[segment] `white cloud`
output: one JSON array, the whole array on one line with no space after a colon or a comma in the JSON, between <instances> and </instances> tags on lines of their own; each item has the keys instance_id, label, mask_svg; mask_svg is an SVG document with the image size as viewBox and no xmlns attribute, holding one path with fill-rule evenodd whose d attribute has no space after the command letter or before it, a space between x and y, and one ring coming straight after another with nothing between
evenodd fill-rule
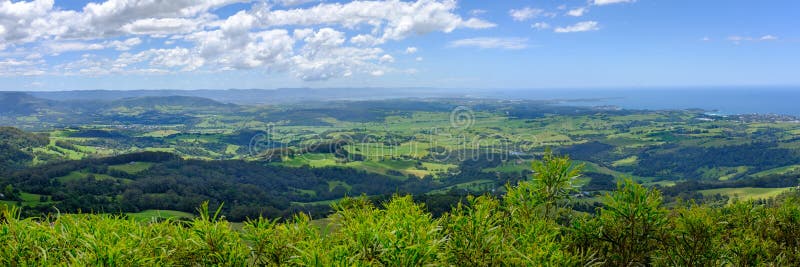
<instances>
[{"instance_id":1,"label":"white cloud","mask_svg":"<svg viewBox=\"0 0 800 267\"><path fill-rule=\"evenodd\" d=\"M0 34L0 46L6 47L6 46L19 43L31 42L47 34L48 30L52 25L47 18L48 14L53 8L53 0L18 1L16 2L6 0L0 2L0 26L2 29L2 34Z\"/></svg>"},{"instance_id":2,"label":"white cloud","mask_svg":"<svg viewBox=\"0 0 800 267\"><path fill-rule=\"evenodd\" d=\"M137 20L122 26L122 30L130 34L145 35L164 35L189 33L195 31L202 23L202 21L190 19L178 18L162 18L160 19L150 18Z\"/></svg>"},{"instance_id":3,"label":"white cloud","mask_svg":"<svg viewBox=\"0 0 800 267\"><path fill-rule=\"evenodd\" d=\"M24 58L29 60L34 59L39 59L43 57L42 54L38 53L33 53L26 55Z\"/></svg>"},{"instance_id":4,"label":"white cloud","mask_svg":"<svg viewBox=\"0 0 800 267\"><path fill-rule=\"evenodd\" d=\"M297 54L290 59L290 68L296 77L308 81L325 80L338 77L347 77L351 76L355 73L369 73L382 68L376 65L381 59L386 60L385 53L382 58L383 50L379 48L360 48L343 46L344 37L344 33L328 28L323 28L305 39L305 44Z\"/></svg>"},{"instance_id":5,"label":"white cloud","mask_svg":"<svg viewBox=\"0 0 800 267\"><path fill-rule=\"evenodd\" d=\"M741 41L751 41L754 39L751 37L733 36L729 36L727 39L730 41L738 42Z\"/></svg>"},{"instance_id":6,"label":"white cloud","mask_svg":"<svg viewBox=\"0 0 800 267\"><path fill-rule=\"evenodd\" d=\"M391 55L387 54L386 54L381 57L380 56L379 62L382 63L392 63L396 60Z\"/></svg>"},{"instance_id":7,"label":"white cloud","mask_svg":"<svg viewBox=\"0 0 800 267\"><path fill-rule=\"evenodd\" d=\"M292 58L294 65L292 71L298 78L308 81L324 80L339 77L348 77L353 75L353 73L364 72L368 73L376 71L377 67L371 63L375 61L383 51L378 48L370 48L360 49L349 47L341 47L328 50L312 55L307 53L303 53Z\"/></svg>"},{"instance_id":8,"label":"white cloud","mask_svg":"<svg viewBox=\"0 0 800 267\"><path fill-rule=\"evenodd\" d=\"M423 61L423 57L416 57L415 60L419 62Z\"/></svg>"},{"instance_id":9,"label":"white cloud","mask_svg":"<svg viewBox=\"0 0 800 267\"><path fill-rule=\"evenodd\" d=\"M577 8L569 10L566 14L569 16L578 17L583 16L587 11L588 13L588 8L584 7L579 7L581 8Z\"/></svg>"},{"instance_id":10,"label":"white cloud","mask_svg":"<svg viewBox=\"0 0 800 267\"><path fill-rule=\"evenodd\" d=\"M78 61L56 66L65 73L74 75L78 74L101 75L120 73L167 73L173 71L191 71L200 68L204 63L204 59L195 54L192 50L181 47L176 47L171 49L150 49L135 54L127 53L123 53L117 58L113 60L104 58L99 58L92 56L86 56Z\"/></svg>"},{"instance_id":11,"label":"white cloud","mask_svg":"<svg viewBox=\"0 0 800 267\"><path fill-rule=\"evenodd\" d=\"M302 40L313 34L314 34L314 29L308 28L305 28L301 29L295 29L293 32L293 38L296 40Z\"/></svg>"},{"instance_id":12,"label":"white cloud","mask_svg":"<svg viewBox=\"0 0 800 267\"><path fill-rule=\"evenodd\" d=\"M213 17L207 12L220 7L239 2L247 2L251 0L172 0L168 1L138 0L110 0L99 3L90 2L79 11L55 9L53 0L40 0L12 2L5 0L0 2L0 25L8 31L2 38L0 42L15 45L33 42L43 39L53 40L74 39L93 39L118 37L127 34L175 33L167 30L177 28L186 29L189 22L178 20L191 17L196 24L198 18L204 18Z\"/></svg>"},{"instance_id":13,"label":"white cloud","mask_svg":"<svg viewBox=\"0 0 800 267\"><path fill-rule=\"evenodd\" d=\"M476 17L462 17L456 13L458 6L456 0L376 1L357 1L342 3L328 3L316 0L113 0L91 2L75 10L65 10L55 7L53 0L40 0L18 1L0 0L0 52L11 47L21 63L21 56L38 51L52 55L70 52L108 50L108 54L87 52L86 56L73 61L49 66L41 57L34 59L33 66L50 70L55 74L78 75L101 75L121 73L166 73L180 71L218 71L259 68L269 72L287 72L300 79L310 81L390 71L384 64L393 62L395 58L385 53L379 46L413 36L436 32L449 33L458 29L483 29L497 27L494 23ZM232 4L255 2L250 9L240 11L226 18L220 18L212 11ZM136 49L144 43L162 43L173 48L150 49ZM9 60L0 75L11 73ZM408 47L406 54L416 53L416 47ZM311 6L296 6L313 2L322 2ZM32 69L26 73L42 73ZM484 12L474 11L473 16Z\"/></svg>"},{"instance_id":14,"label":"white cloud","mask_svg":"<svg viewBox=\"0 0 800 267\"><path fill-rule=\"evenodd\" d=\"M406 54L415 54L418 50L418 48L416 47L407 47L405 51Z\"/></svg>"},{"instance_id":15,"label":"white cloud","mask_svg":"<svg viewBox=\"0 0 800 267\"><path fill-rule=\"evenodd\" d=\"M105 49L105 45L95 43L73 42L56 42L54 43L50 43L46 45L47 50L52 54L57 55L65 52L78 51L98 50Z\"/></svg>"},{"instance_id":16,"label":"white cloud","mask_svg":"<svg viewBox=\"0 0 800 267\"><path fill-rule=\"evenodd\" d=\"M0 76L23 76L40 75L46 72L36 67L41 64L41 60L20 60L11 58L13 59L0 59Z\"/></svg>"},{"instance_id":17,"label":"white cloud","mask_svg":"<svg viewBox=\"0 0 800 267\"><path fill-rule=\"evenodd\" d=\"M479 29L484 29L496 27L496 24L480 19L474 18L470 18L462 23L462 26L466 28Z\"/></svg>"},{"instance_id":18,"label":"white cloud","mask_svg":"<svg viewBox=\"0 0 800 267\"><path fill-rule=\"evenodd\" d=\"M472 28L477 29L490 28L497 25L474 17L466 20L453 13L457 6L455 1L445 1L421 0L416 2L386 1L359 1L342 4L322 4L305 9L277 10L270 10L268 5L255 12L263 26L270 27L293 25L307 26L336 24L346 28L355 29L364 24L383 31L379 38L380 43L390 40L400 40L415 34L424 34L432 32L443 32L448 33L458 28Z\"/></svg>"},{"instance_id":19,"label":"white cloud","mask_svg":"<svg viewBox=\"0 0 800 267\"><path fill-rule=\"evenodd\" d=\"M519 21L523 21L531 19L539 16L545 14L544 10L529 7L525 7L521 9L510 9L509 14L514 20Z\"/></svg>"},{"instance_id":20,"label":"white cloud","mask_svg":"<svg viewBox=\"0 0 800 267\"><path fill-rule=\"evenodd\" d=\"M284 6L293 6L300 5L308 3L317 2L321 1L319 0L273 0L275 3Z\"/></svg>"},{"instance_id":21,"label":"white cloud","mask_svg":"<svg viewBox=\"0 0 800 267\"><path fill-rule=\"evenodd\" d=\"M196 43L194 55L203 57L205 62L220 69L250 69L260 67L278 67L285 63L293 54L293 48L295 41L286 30L271 30L256 32L236 31L229 27L230 31L218 30L193 34L189 39ZM326 35L328 31L309 36L305 39L312 42L320 48L335 40L326 40L322 37ZM340 37L339 42L343 42Z\"/></svg>"},{"instance_id":22,"label":"white cloud","mask_svg":"<svg viewBox=\"0 0 800 267\"><path fill-rule=\"evenodd\" d=\"M135 37L134 38L130 38L123 41L119 41L117 40L106 43L106 47L111 47L119 51L125 51L129 50L133 47L140 45L142 42L141 38Z\"/></svg>"},{"instance_id":23,"label":"white cloud","mask_svg":"<svg viewBox=\"0 0 800 267\"><path fill-rule=\"evenodd\" d=\"M778 37L771 35L765 35L760 38L758 38L762 41L769 41L778 40Z\"/></svg>"},{"instance_id":24,"label":"white cloud","mask_svg":"<svg viewBox=\"0 0 800 267\"><path fill-rule=\"evenodd\" d=\"M614 4L621 3L633 3L637 1L635 0L594 0L593 3L595 5L599 5L597 6L604 5Z\"/></svg>"},{"instance_id":25,"label":"white cloud","mask_svg":"<svg viewBox=\"0 0 800 267\"><path fill-rule=\"evenodd\" d=\"M184 48L176 48L172 49L158 49L148 51L152 54L152 58L150 61L150 66L173 68L179 67L185 71L189 71L194 70L200 67L204 64L204 59L193 55L191 50Z\"/></svg>"},{"instance_id":26,"label":"white cloud","mask_svg":"<svg viewBox=\"0 0 800 267\"><path fill-rule=\"evenodd\" d=\"M527 39L521 38L504 38L482 37L476 38L470 38L457 40L450 42L450 47L475 47L483 49L501 49L514 50L523 49L527 47Z\"/></svg>"},{"instance_id":27,"label":"white cloud","mask_svg":"<svg viewBox=\"0 0 800 267\"><path fill-rule=\"evenodd\" d=\"M560 33L584 32L589 31L594 31L599 30L599 23L595 21L582 21L584 22L579 22L573 25L568 26L564 27L558 27L554 29L555 32Z\"/></svg>"},{"instance_id":28,"label":"white cloud","mask_svg":"<svg viewBox=\"0 0 800 267\"><path fill-rule=\"evenodd\" d=\"M36 64L30 61L19 61L15 59L8 59L4 60L0 60L0 68L14 67L35 65L33 64Z\"/></svg>"},{"instance_id":29,"label":"white cloud","mask_svg":"<svg viewBox=\"0 0 800 267\"><path fill-rule=\"evenodd\" d=\"M116 40L112 41L107 41L100 43L91 43L71 41L69 42L49 42L44 47L50 54L57 55L66 52L99 50L110 49L114 49L118 51L126 51L142 43L141 38L130 38L123 41Z\"/></svg>"},{"instance_id":30,"label":"white cloud","mask_svg":"<svg viewBox=\"0 0 800 267\"><path fill-rule=\"evenodd\" d=\"M326 48L337 47L341 45L345 42L345 33L335 30L331 28L322 28L315 33L305 38L304 40L306 43L306 48L310 48L316 50L320 50Z\"/></svg>"},{"instance_id":31,"label":"white cloud","mask_svg":"<svg viewBox=\"0 0 800 267\"><path fill-rule=\"evenodd\" d=\"M359 35L352 37L350 40L351 43L361 46L374 46L379 45L383 42L382 41L376 37L368 34L359 34Z\"/></svg>"},{"instance_id":32,"label":"white cloud","mask_svg":"<svg viewBox=\"0 0 800 267\"><path fill-rule=\"evenodd\" d=\"M545 22L536 22L531 25L531 27L538 30L542 30L551 28L551 25Z\"/></svg>"},{"instance_id":33,"label":"white cloud","mask_svg":"<svg viewBox=\"0 0 800 267\"><path fill-rule=\"evenodd\" d=\"M482 9L473 9L469 11L469 14L473 16L477 16L482 15L487 13L489 11Z\"/></svg>"},{"instance_id":34,"label":"white cloud","mask_svg":"<svg viewBox=\"0 0 800 267\"><path fill-rule=\"evenodd\" d=\"M70 14L66 16L69 20L63 36L69 37L86 38L114 36L122 34L126 31L146 30L157 31L169 28L186 29L188 22L184 20L175 20L182 18L195 18L209 15L205 12L235 3L248 2L251 0L209 0L205 1L193 0L152 1L109 0L101 3L90 3L85 6L80 14ZM154 22L164 23L161 25L153 25Z\"/></svg>"},{"instance_id":35,"label":"white cloud","mask_svg":"<svg viewBox=\"0 0 800 267\"><path fill-rule=\"evenodd\" d=\"M732 42L735 44L739 44L743 42L754 42L773 41L778 40L778 36L770 35L768 35L770 34L759 37L743 36L736 35L730 36L726 39Z\"/></svg>"}]
</instances>

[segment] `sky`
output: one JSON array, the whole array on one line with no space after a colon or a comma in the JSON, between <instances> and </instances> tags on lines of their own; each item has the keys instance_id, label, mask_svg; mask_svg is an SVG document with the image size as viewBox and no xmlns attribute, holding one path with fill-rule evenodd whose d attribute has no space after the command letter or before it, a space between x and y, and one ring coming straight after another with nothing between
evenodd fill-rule
<instances>
[{"instance_id":1,"label":"sky","mask_svg":"<svg viewBox=\"0 0 800 267\"><path fill-rule=\"evenodd\" d=\"M522 1L502 0L333 1L307 0L66 0L0 1L0 90L181 89L377 87L488 88L618 88L734 86L800 86L800 0L553 0Z\"/></svg>"}]
</instances>

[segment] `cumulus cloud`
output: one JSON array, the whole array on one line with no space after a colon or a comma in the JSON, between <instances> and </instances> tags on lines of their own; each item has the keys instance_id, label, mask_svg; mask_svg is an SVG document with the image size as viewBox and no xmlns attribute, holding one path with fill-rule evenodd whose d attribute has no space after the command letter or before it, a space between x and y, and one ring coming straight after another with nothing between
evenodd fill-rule
<instances>
[{"instance_id":1,"label":"cumulus cloud","mask_svg":"<svg viewBox=\"0 0 800 267\"><path fill-rule=\"evenodd\" d=\"M531 25L531 27L538 30L542 30L551 28L551 25L545 22L536 22Z\"/></svg>"},{"instance_id":2,"label":"cumulus cloud","mask_svg":"<svg viewBox=\"0 0 800 267\"><path fill-rule=\"evenodd\" d=\"M523 7L525 8L517 9L512 9L509 11L509 15L516 21L523 21L531 19L539 16L544 14L545 12L544 10L535 8L527 7Z\"/></svg>"},{"instance_id":3,"label":"cumulus cloud","mask_svg":"<svg viewBox=\"0 0 800 267\"><path fill-rule=\"evenodd\" d=\"M523 49L527 47L527 39L521 38L504 38L482 37L478 37L476 38L470 38L457 40L450 42L450 47L475 47L483 49L501 49L514 50Z\"/></svg>"},{"instance_id":4,"label":"cumulus cloud","mask_svg":"<svg viewBox=\"0 0 800 267\"><path fill-rule=\"evenodd\" d=\"M60 11L52 12L52 16L61 16L65 26L59 36L73 38L90 38L114 36L129 33L136 33L141 32L149 34L156 33L166 33L165 31L170 29L187 30L191 23L196 23L201 20L189 20L185 18L196 18L200 16L209 16L207 12L230 4L251 1L249 0L210 0L204 1L192 0L151 1L137 0L110 0L100 3L88 3L81 12Z\"/></svg>"},{"instance_id":5,"label":"cumulus cloud","mask_svg":"<svg viewBox=\"0 0 800 267\"><path fill-rule=\"evenodd\" d=\"M635 0L594 0L593 3L595 5L602 6L600 5L605 5L623 3L632 3L637 1Z\"/></svg>"},{"instance_id":6,"label":"cumulus cloud","mask_svg":"<svg viewBox=\"0 0 800 267\"><path fill-rule=\"evenodd\" d=\"M316 25L329 25L333 24L352 29L366 25L383 31L376 37L380 43L391 40L400 40L415 34L424 34L437 31L448 33L458 28L466 28L481 29L495 27L495 24L476 18L464 19L453 13L457 6L455 1L429 1L405 2L394 0L396 1L361 1L346 3L322 4L306 9L270 10L270 6L264 6L255 13L262 25L273 27L293 25L307 26Z\"/></svg>"},{"instance_id":7,"label":"cumulus cloud","mask_svg":"<svg viewBox=\"0 0 800 267\"><path fill-rule=\"evenodd\" d=\"M50 43L46 45L50 53L56 55L64 52L79 51L100 50L105 48L105 46L101 44L96 44L80 42L61 42L59 43Z\"/></svg>"},{"instance_id":8,"label":"cumulus cloud","mask_svg":"<svg viewBox=\"0 0 800 267\"><path fill-rule=\"evenodd\" d=\"M151 18L147 18L134 21L126 24L122 26L122 30L127 33L139 35L164 35L189 33L195 31L203 22L200 20L180 18L163 18L159 19Z\"/></svg>"},{"instance_id":9,"label":"cumulus cloud","mask_svg":"<svg viewBox=\"0 0 800 267\"><path fill-rule=\"evenodd\" d=\"M184 71L190 71L198 68L203 65L204 59L193 55L191 50L184 48L176 48L172 49L155 49L146 51L146 56L151 56L150 65L154 67L179 68Z\"/></svg>"},{"instance_id":10,"label":"cumulus cloud","mask_svg":"<svg viewBox=\"0 0 800 267\"><path fill-rule=\"evenodd\" d=\"M393 56L386 54L381 57L380 56L379 62L384 63L393 63L395 60Z\"/></svg>"},{"instance_id":11,"label":"cumulus cloud","mask_svg":"<svg viewBox=\"0 0 800 267\"><path fill-rule=\"evenodd\" d=\"M579 32L594 31L599 30L599 23L595 21L584 21L568 26L555 28L554 31L558 33L566 33Z\"/></svg>"},{"instance_id":12,"label":"cumulus cloud","mask_svg":"<svg viewBox=\"0 0 800 267\"><path fill-rule=\"evenodd\" d=\"M45 73L45 71L38 68L37 66L43 62L40 60L29 60L7 59L0 59L0 76L23 76L40 75Z\"/></svg>"},{"instance_id":13,"label":"cumulus cloud","mask_svg":"<svg viewBox=\"0 0 800 267\"><path fill-rule=\"evenodd\" d=\"M374 46L379 45L384 42L377 38L377 37L367 34L359 34L359 35L352 37L350 40L351 43L361 46Z\"/></svg>"},{"instance_id":14,"label":"cumulus cloud","mask_svg":"<svg viewBox=\"0 0 800 267\"><path fill-rule=\"evenodd\" d=\"M143 41L139 38L130 38L123 41L116 40L110 42L106 42L106 47L111 47L119 51L125 51L129 50L133 47L140 45Z\"/></svg>"},{"instance_id":15,"label":"cumulus cloud","mask_svg":"<svg viewBox=\"0 0 800 267\"><path fill-rule=\"evenodd\" d=\"M407 47L405 53L408 54L415 54L418 50L418 48L416 47Z\"/></svg>"},{"instance_id":16,"label":"cumulus cloud","mask_svg":"<svg viewBox=\"0 0 800 267\"><path fill-rule=\"evenodd\" d=\"M476 17L462 17L456 13L458 7L455 0L379 1L356 1L344 3L328 3L316 0L175 0L165 1L143 0L109 0L89 3L77 10L64 10L54 6L53 0L38 0L18 1L0 0L0 51L14 48L21 55L41 51L50 56L70 52L107 50L120 52L85 56L77 60L50 66L43 60L37 59L31 65L67 75L100 75L116 73L164 73L195 70L218 71L261 68L269 72L287 72L302 80L322 80L359 74L382 74L391 71L388 65L394 62L394 57L385 53L379 46L413 36L435 32L448 33L458 29L483 29L495 27L494 23ZM226 18L220 18L212 11L237 3L255 2L250 9L240 11ZM162 38L157 43L175 47L154 49L149 47L139 47L143 43L156 43L153 38ZM7 61L0 72L10 73L11 62L21 62L22 56L14 61ZM405 52L412 55L417 48L409 47ZM318 4L302 6L313 2ZM474 16L482 12L472 12Z\"/></svg>"},{"instance_id":17,"label":"cumulus cloud","mask_svg":"<svg viewBox=\"0 0 800 267\"><path fill-rule=\"evenodd\" d=\"M5 34L0 35L0 44L9 45L16 45L33 42L44 39L95 39L119 37L128 34L173 34L180 30L188 28L211 16L208 12L233 3L251 1L249 0L182 0L161 1L133 0L110 0L99 3L89 2L80 11L62 10L54 7L54 0L17 1L1 0L0 5L0 27L6 30Z\"/></svg>"},{"instance_id":18,"label":"cumulus cloud","mask_svg":"<svg viewBox=\"0 0 800 267\"><path fill-rule=\"evenodd\" d=\"M49 13L53 8L53 0L18 1L16 2L6 0L0 2L0 33L0 45L5 47L12 44L30 42L48 34L53 25L47 18Z\"/></svg>"},{"instance_id":19,"label":"cumulus cloud","mask_svg":"<svg viewBox=\"0 0 800 267\"><path fill-rule=\"evenodd\" d=\"M578 17L583 16L587 11L588 13L588 8L584 7L579 7L581 8L577 8L569 10L566 14L569 16Z\"/></svg>"},{"instance_id":20,"label":"cumulus cloud","mask_svg":"<svg viewBox=\"0 0 800 267\"><path fill-rule=\"evenodd\" d=\"M321 0L274 0L274 3L284 6L293 6L305 4L314 2L318 2Z\"/></svg>"},{"instance_id":21,"label":"cumulus cloud","mask_svg":"<svg viewBox=\"0 0 800 267\"><path fill-rule=\"evenodd\" d=\"M122 41L118 40L101 42L102 43L91 43L74 41L66 42L50 42L45 45L46 50L51 54L57 55L65 52L80 51L102 50L107 49L114 49L118 51L126 51L142 43L141 38L130 38Z\"/></svg>"},{"instance_id":22,"label":"cumulus cloud","mask_svg":"<svg viewBox=\"0 0 800 267\"><path fill-rule=\"evenodd\" d=\"M474 18L470 18L462 23L465 28L479 29L483 29L496 27L496 24L480 19Z\"/></svg>"}]
</instances>

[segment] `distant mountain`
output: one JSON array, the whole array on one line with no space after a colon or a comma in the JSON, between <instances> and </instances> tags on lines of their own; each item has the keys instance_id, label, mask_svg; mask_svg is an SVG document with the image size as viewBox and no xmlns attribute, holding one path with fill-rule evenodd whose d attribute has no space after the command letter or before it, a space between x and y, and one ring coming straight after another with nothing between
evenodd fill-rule
<instances>
[{"instance_id":1,"label":"distant mountain","mask_svg":"<svg viewBox=\"0 0 800 267\"><path fill-rule=\"evenodd\" d=\"M150 108L154 108L160 106L183 107L202 107L206 108L213 107L231 107L236 105L226 104L206 98L187 96L148 96L144 97L127 98L113 101L108 105L112 106L116 106Z\"/></svg>"},{"instance_id":2,"label":"distant mountain","mask_svg":"<svg viewBox=\"0 0 800 267\"><path fill-rule=\"evenodd\" d=\"M29 94L21 92L0 92L0 114L11 115L27 115L36 113L42 109L48 108L52 106L52 101L39 98L32 96Z\"/></svg>"},{"instance_id":3,"label":"distant mountain","mask_svg":"<svg viewBox=\"0 0 800 267\"><path fill-rule=\"evenodd\" d=\"M34 96L41 98L55 100L89 100L110 101L131 98L177 96L188 96L212 99L219 102L251 105L260 104L305 103L311 101L346 100L375 100L422 97L464 97L476 93L472 90L460 89L459 90L423 88L281 88L279 89L239 89L217 90L134 90L126 91L104 90L74 91L30 92Z\"/></svg>"},{"instance_id":4,"label":"distant mountain","mask_svg":"<svg viewBox=\"0 0 800 267\"><path fill-rule=\"evenodd\" d=\"M74 98L56 99L43 99L35 93L15 92L0 92L0 125L14 126L26 130L41 130L53 127L66 127L94 122L109 124L189 124L198 122L198 115L212 115L232 112L240 108L235 104L229 104L202 97L173 95L163 96L143 96L123 98L110 100L106 99L96 99L90 97L83 99Z\"/></svg>"}]
</instances>

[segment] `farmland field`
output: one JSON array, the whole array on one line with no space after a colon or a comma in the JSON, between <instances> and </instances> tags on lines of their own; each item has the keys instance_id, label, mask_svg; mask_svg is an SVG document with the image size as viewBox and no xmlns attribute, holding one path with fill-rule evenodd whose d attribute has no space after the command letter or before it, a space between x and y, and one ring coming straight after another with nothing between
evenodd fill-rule
<instances>
[{"instance_id":1,"label":"farmland field","mask_svg":"<svg viewBox=\"0 0 800 267\"><path fill-rule=\"evenodd\" d=\"M798 184L800 137L800 125L790 117L774 115L719 116L696 110L629 110L558 106L545 101L513 101L482 99L452 99L348 101L283 105L216 105L202 99L173 97L153 109L149 103L166 101L158 98L133 99L104 104L118 107L99 112L93 122L43 128L27 133L13 133L19 140L47 138L21 150L25 156L4 179L15 197L0 200L12 205L22 203L33 214L59 211L124 211L132 216L147 217L155 210L168 210L190 214L203 199L224 207L230 218L240 220L264 214L281 218L301 209L321 217L330 211L329 204L346 196L366 195L377 198L399 191L436 198L472 194L503 194L506 186L531 177L531 164L547 148L570 157L583 166L583 175L574 180L575 189L592 197L613 189L615 183L626 176L648 186L662 188L667 196L698 201L771 198ZM43 112L13 124L22 128L63 121L62 117ZM580 202L597 202L591 197ZM125 123L118 114L125 114Z\"/></svg>"}]
</instances>

